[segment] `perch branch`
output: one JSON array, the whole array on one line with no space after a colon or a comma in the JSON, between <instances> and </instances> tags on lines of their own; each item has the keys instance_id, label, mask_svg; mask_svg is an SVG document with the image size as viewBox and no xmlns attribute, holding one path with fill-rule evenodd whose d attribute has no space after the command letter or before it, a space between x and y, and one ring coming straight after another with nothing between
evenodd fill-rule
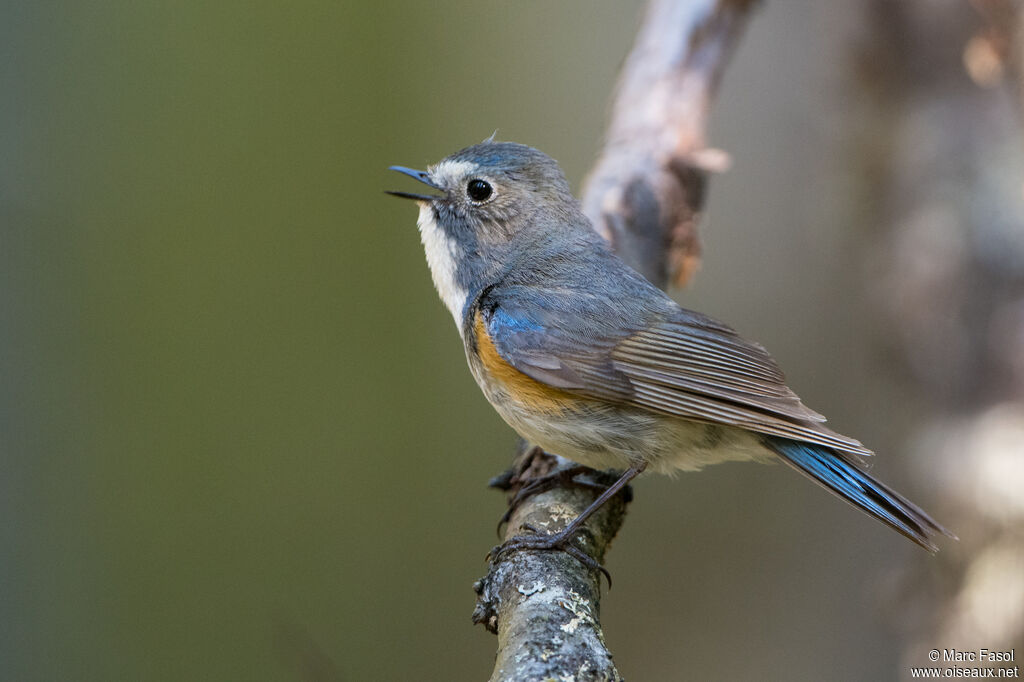
<instances>
[{"instance_id":1,"label":"perch branch","mask_svg":"<svg viewBox=\"0 0 1024 682\"><path fill-rule=\"evenodd\" d=\"M707 149L704 143L708 115L723 72L756 0L651 0L635 44L621 73L605 146L583 192L583 208L596 227L625 261L661 287L684 284L696 270L700 254L697 225L704 201L708 172L723 170L729 161L723 152ZM490 561L488 574L474 585L479 598L472 619L498 635L498 648L492 682L548 679L621 680L605 645L599 619L600 580L598 573L564 552L508 552ZM515 507L506 530L506 539L525 532L524 525L551 532L563 527L589 505L598 494L588 487L561 485L527 498ZM618 496L585 524L578 544L599 563L623 522L628 496ZM531 479L575 466L572 462L533 449L503 481L514 491ZM589 471L585 480L607 486L616 477Z\"/></svg>"}]
</instances>

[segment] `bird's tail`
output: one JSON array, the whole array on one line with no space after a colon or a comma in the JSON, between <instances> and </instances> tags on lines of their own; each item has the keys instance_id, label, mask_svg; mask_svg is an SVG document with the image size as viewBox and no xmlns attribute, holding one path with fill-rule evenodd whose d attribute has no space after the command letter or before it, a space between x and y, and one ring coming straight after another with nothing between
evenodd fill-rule
<instances>
[{"instance_id":1,"label":"bird's tail","mask_svg":"<svg viewBox=\"0 0 1024 682\"><path fill-rule=\"evenodd\" d=\"M765 444L788 464L846 501L899 532L932 553L939 551L932 537L942 534L955 539L954 535L935 521L925 512L898 493L860 469L842 453L819 445L775 437L765 437Z\"/></svg>"}]
</instances>

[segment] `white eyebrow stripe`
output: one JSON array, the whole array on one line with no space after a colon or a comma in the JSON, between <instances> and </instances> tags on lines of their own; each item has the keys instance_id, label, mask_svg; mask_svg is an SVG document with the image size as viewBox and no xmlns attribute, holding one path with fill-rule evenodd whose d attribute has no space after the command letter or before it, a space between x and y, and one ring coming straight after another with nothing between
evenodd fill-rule
<instances>
[{"instance_id":1,"label":"white eyebrow stripe","mask_svg":"<svg viewBox=\"0 0 1024 682\"><path fill-rule=\"evenodd\" d=\"M438 184L445 186L451 184L460 179L472 174L478 168L477 164L466 161L459 161L447 160L441 162L429 170L432 179Z\"/></svg>"}]
</instances>

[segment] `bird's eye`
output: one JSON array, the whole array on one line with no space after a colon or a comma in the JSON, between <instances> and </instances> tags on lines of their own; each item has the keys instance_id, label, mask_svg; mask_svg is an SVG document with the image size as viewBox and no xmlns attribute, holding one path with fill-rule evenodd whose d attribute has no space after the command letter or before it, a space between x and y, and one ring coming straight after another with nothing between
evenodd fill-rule
<instances>
[{"instance_id":1,"label":"bird's eye","mask_svg":"<svg viewBox=\"0 0 1024 682\"><path fill-rule=\"evenodd\" d=\"M487 182L480 179L473 179L468 182L466 189L467 194L472 201L480 202L484 201L492 195L492 186Z\"/></svg>"}]
</instances>

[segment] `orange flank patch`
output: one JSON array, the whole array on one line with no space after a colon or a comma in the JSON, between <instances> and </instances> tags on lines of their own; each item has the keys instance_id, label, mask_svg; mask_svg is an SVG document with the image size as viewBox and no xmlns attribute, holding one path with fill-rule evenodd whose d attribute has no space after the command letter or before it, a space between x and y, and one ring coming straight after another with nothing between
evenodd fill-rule
<instances>
[{"instance_id":1,"label":"orange flank patch","mask_svg":"<svg viewBox=\"0 0 1024 682\"><path fill-rule=\"evenodd\" d=\"M485 326L482 315L477 311L474 327L477 341L479 359L487 373L506 390L509 396L528 411L552 414L564 412L574 404L579 403L580 399L565 391L551 387L536 380L521 372L504 360L497 350Z\"/></svg>"}]
</instances>

